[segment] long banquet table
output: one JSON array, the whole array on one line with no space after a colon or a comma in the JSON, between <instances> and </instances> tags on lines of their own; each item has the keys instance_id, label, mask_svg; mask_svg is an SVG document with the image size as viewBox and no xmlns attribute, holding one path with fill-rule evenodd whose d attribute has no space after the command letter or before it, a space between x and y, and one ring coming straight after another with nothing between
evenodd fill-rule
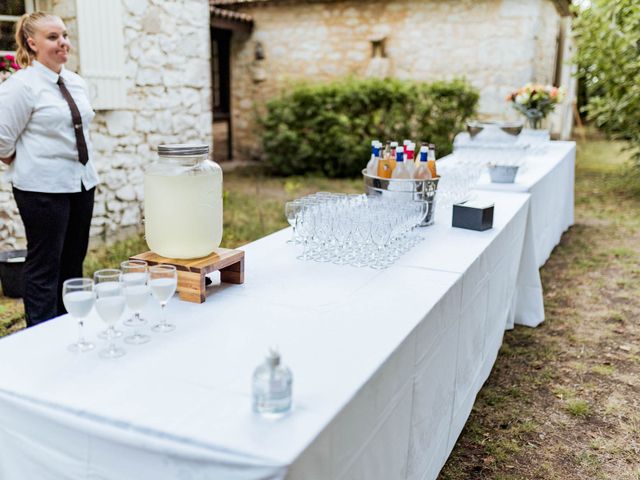
<instances>
[{"instance_id":1,"label":"long banquet table","mask_svg":"<svg viewBox=\"0 0 640 480\"><path fill-rule=\"evenodd\" d=\"M533 235L535 239L535 258L539 267L545 264L555 246L559 243L562 233L568 229L574 222L574 185L576 149L575 141L555 141L546 143L544 154L528 155L524 160L524 168L518 174L513 184L499 184L491 182L487 172L482 176L475 188L489 190L519 192L527 192L532 194L531 207Z\"/></svg>"},{"instance_id":2,"label":"long banquet table","mask_svg":"<svg viewBox=\"0 0 640 480\"><path fill-rule=\"evenodd\" d=\"M530 195L481 191L479 195L496 203L494 229L481 233L449 228L450 218L441 218L433 228L424 230L425 240L385 272L295 260L295 248L285 243L290 231L284 230L246 246L246 284L239 286L220 285L201 306L173 300L168 312L179 328L141 347L128 347L128 355L114 361L101 360L94 352L75 356L64 349L76 334L73 320L67 315L0 340L0 479L60 479L65 478L136 479L216 478L225 479L412 479L435 478L451 450L469 414L476 395L494 363L509 318L528 314L517 307L518 286L527 253L525 237ZM250 374L269 345L278 344L294 375L295 408L291 415L273 423L250 412ZM91 338L102 328L94 312L89 324ZM540 295L529 303L542 312ZM156 306L146 313L152 321L159 313Z\"/></svg>"},{"instance_id":3,"label":"long banquet table","mask_svg":"<svg viewBox=\"0 0 640 480\"><path fill-rule=\"evenodd\" d=\"M154 335L151 343L139 347L127 346L127 355L111 362L100 359L95 352L76 356L65 349L77 334L75 324L68 315L0 339L0 476L3 480L42 479L307 479L436 479L468 417L477 394L489 374L502 341L504 329L516 323L536 326L544 317L533 224L536 188L529 193L478 190L478 199L495 202L494 229L482 233L450 228L450 214L437 216L435 225L422 230L426 239L387 270L379 271L295 260L296 249L285 243L291 232L287 229L246 245L246 284L215 286L203 305L172 301L167 312L179 328L171 334ZM276 343L294 374L294 411L279 421L268 421L250 412L250 377L264 352ZM92 339L102 327L94 312L87 326ZM152 323L158 318L159 308L151 302L146 315Z\"/></svg>"}]
</instances>

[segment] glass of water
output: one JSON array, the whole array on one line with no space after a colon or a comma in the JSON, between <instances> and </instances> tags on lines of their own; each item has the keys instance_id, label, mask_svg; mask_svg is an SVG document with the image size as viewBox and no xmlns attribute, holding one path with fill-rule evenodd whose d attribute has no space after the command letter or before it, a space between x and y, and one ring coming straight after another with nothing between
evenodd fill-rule
<instances>
[{"instance_id":1,"label":"glass of water","mask_svg":"<svg viewBox=\"0 0 640 480\"><path fill-rule=\"evenodd\" d=\"M94 289L96 310L101 319L107 324L106 337L108 344L107 348L98 353L103 358L117 358L122 356L127 352L115 344L114 339L116 338L114 326L121 317L125 308L126 300L124 286L122 279L122 271L115 269L104 269L94 273L95 288Z\"/></svg>"},{"instance_id":2,"label":"glass of water","mask_svg":"<svg viewBox=\"0 0 640 480\"><path fill-rule=\"evenodd\" d=\"M141 317L141 313L147 303L150 294L147 282L147 262L140 260L123 261L120 266L123 273L122 280L124 285L127 307L133 312L133 316L124 321L125 325L134 329L134 333L124 338L124 341L129 344L143 344L148 342L151 337L140 332L140 328L148 322Z\"/></svg>"},{"instance_id":3,"label":"glass of water","mask_svg":"<svg viewBox=\"0 0 640 480\"><path fill-rule=\"evenodd\" d=\"M94 283L92 279L88 278L74 278L66 280L63 284L63 302L66 309L72 317L77 320L79 333L77 341L68 346L69 350L76 353L85 352L93 349L95 345L84 338L83 330L85 318L88 316L94 304L94 296L93 291Z\"/></svg>"},{"instance_id":4,"label":"glass of water","mask_svg":"<svg viewBox=\"0 0 640 480\"><path fill-rule=\"evenodd\" d=\"M155 299L160 303L162 312L161 321L152 327L153 332L166 333L175 330L175 325L166 322L166 306L169 300L175 293L177 286L177 271L174 265L160 264L155 266L149 267L149 287Z\"/></svg>"}]
</instances>

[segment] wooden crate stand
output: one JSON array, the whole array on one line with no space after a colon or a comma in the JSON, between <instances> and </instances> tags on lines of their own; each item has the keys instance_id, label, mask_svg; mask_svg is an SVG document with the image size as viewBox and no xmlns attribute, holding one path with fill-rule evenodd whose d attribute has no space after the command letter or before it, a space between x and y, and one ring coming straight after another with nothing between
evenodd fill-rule
<instances>
[{"instance_id":1,"label":"wooden crate stand","mask_svg":"<svg viewBox=\"0 0 640 480\"><path fill-rule=\"evenodd\" d=\"M244 284L244 251L219 248L217 251L208 256L194 259L175 259L163 257L150 251L130 257L130 260L143 260L150 266L161 264L169 264L176 267L178 275L177 291L181 300L197 303L202 303L206 300L205 275L219 270L221 282L236 284Z\"/></svg>"}]
</instances>

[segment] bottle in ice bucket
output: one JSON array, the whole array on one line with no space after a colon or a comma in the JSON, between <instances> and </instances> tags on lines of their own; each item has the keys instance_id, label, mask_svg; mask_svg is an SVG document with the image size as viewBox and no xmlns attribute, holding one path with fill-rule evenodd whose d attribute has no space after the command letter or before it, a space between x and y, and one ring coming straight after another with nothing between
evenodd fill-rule
<instances>
[{"instance_id":1,"label":"bottle in ice bucket","mask_svg":"<svg viewBox=\"0 0 640 480\"><path fill-rule=\"evenodd\" d=\"M380 159L380 153L382 145L378 140L373 140L371 143L371 148L372 152L371 157L367 165L366 169L368 174L373 176L377 175L378 168L378 164Z\"/></svg>"},{"instance_id":2,"label":"bottle in ice bucket","mask_svg":"<svg viewBox=\"0 0 640 480\"><path fill-rule=\"evenodd\" d=\"M429 144L427 165L431 173L432 178L436 178L437 176L436 166L435 145L433 144Z\"/></svg>"},{"instance_id":3,"label":"bottle in ice bucket","mask_svg":"<svg viewBox=\"0 0 640 480\"><path fill-rule=\"evenodd\" d=\"M384 178L391 178L393 172L396 166L396 161L392 154L393 150L393 146L392 149L386 148L383 154L378 163L378 167L377 176Z\"/></svg>"},{"instance_id":4,"label":"bottle in ice bucket","mask_svg":"<svg viewBox=\"0 0 640 480\"><path fill-rule=\"evenodd\" d=\"M273 348L269 350L264 362L255 369L252 380L253 411L267 417L278 417L284 415L291 409L292 399L292 375L289 369L281 364L281 357L278 351Z\"/></svg>"},{"instance_id":5,"label":"bottle in ice bucket","mask_svg":"<svg viewBox=\"0 0 640 480\"><path fill-rule=\"evenodd\" d=\"M208 159L209 145L177 145L159 145L158 150L159 159L150 165L145 174L144 189L145 235L148 246L155 253L168 258L185 259L207 256L219 247L222 237L222 171L218 164Z\"/></svg>"},{"instance_id":6,"label":"bottle in ice bucket","mask_svg":"<svg viewBox=\"0 0 640 480\"><path fill-rule=\"evenodd\" d=\"M420 180L433 178L431 174L431 171L428 167L428 146L424 145L420 147L419 158L419 165L415 172L414 178Z\"/></svg>"},{"instance_id":7,"label":"bottle in ice bucket","mask_svg":"<svg viewBox=\"0 0 640 480\"><path fill-rule=\"evenodd\" d=\"M398 149L398 143L397 141L393 141L391 142L390 143L390 155L394 158L395 158L397 147Z\"/></svg>"},{"instance_id":8,"label":"bottle in ice bucket","mask_svg":"<svg viewBox=\"0 0 640 480\"><path fill-rule=\"evenodd\" d=\"M415 157L414 159L415 151L415 145L412 141L406 146L405 153L405 168L409 174L409 178L413 178L415 171Z\"/></svg>"},{"instance_id":9,"label":"bottle in ice bucket","mask_svg":"<svg viewBox=\"0 0 640 480\"><path fill-rule=\"evenodd\" d=\"M397 149L396 154L396 167L392 173L392 178L397 179L411 179L411 174L407 167L408 161L404 161L405 154L403 153L401 149Z\"/></svg>"}]
</instances>

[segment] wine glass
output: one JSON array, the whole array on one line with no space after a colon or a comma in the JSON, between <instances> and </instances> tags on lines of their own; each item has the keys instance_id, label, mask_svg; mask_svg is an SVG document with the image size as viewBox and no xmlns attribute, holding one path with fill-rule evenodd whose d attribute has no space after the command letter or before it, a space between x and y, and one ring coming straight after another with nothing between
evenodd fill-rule
<instances>
[{"instance_id":1,"label":"wine glass","mask_svg":"<svg viewBox=\"0 0 640 480\"><path fill-rule=\"evenodd\" d=\"M119 269L103 269L95 272L94 275L94 290L97 288L99 283L114 282L112 281L120 282L122 273ZM112 325L108 326L108 328L97 334L98 338L105 340L109 340L109 334L113 338L118 338L123 336L123 332L115 327L115 320ZM113 285L99 287L103 290L103 297L104 295L104 289L110 289ZM98 277L102 278L103 277L109 278L111 280L103 280L99 281ZM118 280L112 280L116 275L116 271L119 276ZM95 296L96 300L97 296Z\"/></svg>"},{"instance_id":2,"label":"wine glass","mask_svg":"<svg viewBox=\"0 0 640 480\"><path fill-rule=\"evenodd\" d=\"M77 342L70 344L68 349L73 352L79 353L91 350L96 346L93 343L86 341L83 334L84 320L89 314L94 304L94 296L93 291L94 283L92 279L86 278L72 278L63 282L63 302L66 309L72 317L78 321L79 333Z\"/></svg>"},{"instance_id":3,"label":"wine glass","mask_svg":"<svg viewBox=\"0 0 640 480\"><path fill-rule=\"evenodd\" d=\"M122 356L126 353L125 350L115 345L114 340L116 336L114 326L123 314L126 302L124 287L122 280L122 271L115 269L104 269L94 273L95 289L94 287L96 309L100 317L108 326L106 333L108 344L107 348L98 353L103 358L117 358Z\"/></svg>"},{"instance_id":4,"label":"wine glass","mask_svg":"<svg viewBox=\"0 0 640 480\"><path fill-rule=\"evenodd\" d=\"M127 307L135 314L130 318L124 321L124 325L134 328L134 333L124 338L124 341L129 344L140 344L147 343L151 337L140 332L139 328L147 323L145 319L141 317L141 312L144 308L149 298L149 289L147 285L147 262L140 260L122 261L121 268L123 273L122 280L124 284Z\"/></svg>"},{"instance_id":5,"label":"wine glass","mask_svg":"<svg viewBox=\"0 0 640 480\"><path fill-rule=\"evenodd\" d=\"M175 325L166 322L166 305L175 292L177 287L177 272L175 266L164 264L160 264L148 268L149 276L149 286L153 295L159 302L161 306L162 314L160 322L152 327L153 332L166 333L175 330Z\"/></svg>"},{"instance_id":6,"label":"wine glass","mask_svg":"<svg viewBox=\"0 0 640 480\"><path fill-rule=\"evenodd\" d=\"M292 243L296 242L296 217L299 213L302 206L302 202L295 200L294 201L286 202L285 207L285 215L289 224L293 228L292 238L286 242L288 243Z\"/></svg>"}]
</instances>

